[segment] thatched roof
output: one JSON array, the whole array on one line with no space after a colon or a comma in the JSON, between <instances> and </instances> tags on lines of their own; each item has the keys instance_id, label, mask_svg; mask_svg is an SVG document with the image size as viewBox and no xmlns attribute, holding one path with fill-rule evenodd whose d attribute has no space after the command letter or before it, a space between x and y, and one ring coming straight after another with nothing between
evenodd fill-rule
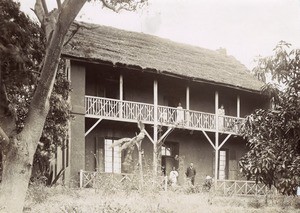
<instances>
[{"instance_id":1,"label":"thatched roof","mask_svg":"<svg viewBox=\"0 0 300 213\"><path fill-rule=\"evenodd\" d=\"M146 34L117 29L110 27L84 23L80 23L86 27L80 28L73 38L65 47L63 51L63 56L71 57L79 60L99 62L108 62L119 65L124 65L128 67L134 67L146 71L156 72L163 75L164 74L172 75L183 78L215 84L228 87L233 87L240 90L245 90L253 92L259 92L263 83L255 79L248 71L246 67L239 62L233 57L219 52L206 49L185 44L173 42L173 41ZM71 30L76 29L73 24Z\"/></svg>"}]
</instances>

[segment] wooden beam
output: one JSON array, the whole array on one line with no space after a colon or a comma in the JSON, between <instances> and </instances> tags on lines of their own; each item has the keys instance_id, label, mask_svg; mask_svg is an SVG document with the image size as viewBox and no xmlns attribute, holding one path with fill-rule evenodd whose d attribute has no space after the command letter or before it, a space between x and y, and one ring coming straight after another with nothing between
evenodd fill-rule
<instances>
[{"instance_id":1,"label":"wooden beam","mask_svg":"<svg viewBox=\"0 0 300 213\"><path fill-rule=\"evenodd\" d=\"M240 97L241 96L237 95L237 117L240 118Z\"/></svg>"},{"instance_id":2,"label":"wooden beam","mask_svg":"<svg viewBox=\"0 0 300 213\"><path fill-rule=\"evenodd\" d=\"M119 98L120 102L119 107L119 117L122 118L123 118L123 106L122 108L123 104L122 102L123 100L123 76L124 75L120 74L119 79Z\"/></svg>"},{"instance_id":3,"label":"wooden beam","mask_svg":"<svg viewBox=\"0 0 300 213\"><path fill-rule=\"evenodd\" d=\"M218 91L215 91L215 123L216 127L215 138L215 168L215 172L214 176L215 182L216 183L218 179L218 169L219 153L219 128L218 116L219 100L219 96Z\"/></svg>"},{"instance_id":4,"label":"wooden beam","mask_svg":"<svg viewBox=\"0 0 300 213\"><path fill-rule=\"evenodd\" d=\"M122 102L123 98L123 76L124 75L120 74L119 79L119 96L120 96L119 98Z\"/></svg>"},{"instance_id":5,"label":"wooden beam","mask_svg":"<svg viewBox=\"0 0 300 213\"><path fill-rule=\"evenodd\" d=\"M154 111L154 121L153 138L153 176L155 177L157 176L158 162L157 155L158 155L157 151L158 133L158 84L157 80L154 80L153 89L153 93Z\"/></svg>"},{"instance_id":6,"label":"wooden beam","mask_svg":"<svg viewBox=\"0 0 300 213\"><path fill-rule=\"evenodd\" d=\"M167 131L159 138L157 143L160 144L164 138L168 136L171 131L175 129L171 127L169 127Z\"/></svg>"},{"instance_id":7,"label":"wooden beam","mask_svg":"<svg viewBox=\"0 0 300 213\"><path fill-rule=\"evenodd\" d=\"M232 134L229 134L223 141L219 146L218 149L220 149L226 142L228 140Z\"/></svg>"},{"instance_id":8,"label":"wooden beam","mask_svg":"<svg viewBox=\"0 0 300 213\"><path fill-rule=\"evenodd\" d=\"M152 138L146 130L147 129L144 129L145 133L145 134L154 145L154 142Z\"/></svg>"},{"instance_id":9,"label":"wooden beam","mask_svg":"<svg viewBox=\"0 0 300 213\"><path fill-rule=\"evenodd\" d=\"M216 151L216 146L214 145L212 141L204 130L202 130L203 133L209 142Z\"/></svg>"},{"instance_id":10,"label":"wooden beam","mask_svg":"<svg viewBox=\"0 0 300 213\"><path fill-rule=\"evenodd\" d=\"M189 110L190 108L190 89L188 85L186 88L186 109Z\"/></svg>"},{"instance_id":11,"label":"wooden beam","mask_svg":"<svg viewBox=\"0 0 300 213\"><path fill-rule=\"evenodd\" d=\"M99 118L91 128L85 133L85 137L99 124L102 119L103 118Z\"/></svg>"},{"instance_id":12,"label":"wooden beam","mask_svg":"<svg viewBox=\"0 0 300 213\"><path fill-rule=\"evenodd\" d=\"M154 80L153 91L153 93L154 97L153 95L154 111L154 135L153 137L154 143L157 143L158 131L158 84L157 80Z\"/></svg>"}]
</instances>

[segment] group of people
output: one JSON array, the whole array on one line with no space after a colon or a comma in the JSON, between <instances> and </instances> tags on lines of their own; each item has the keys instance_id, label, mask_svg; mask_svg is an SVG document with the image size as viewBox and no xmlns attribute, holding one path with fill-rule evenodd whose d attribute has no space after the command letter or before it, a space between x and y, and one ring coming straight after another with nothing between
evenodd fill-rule
<instances>
[{"instance_id":1,"label":"group of people","mask_svg":"<svg viewBox=\"0 0 300 213\"><path fill-rule=\"evenodd\" d=\"M193 163L190 163L190 165L187 169L185 173L187 180L189 184L194 185L195 182L196 170L194 167ZM177 185L178 178L179 174L175 167L173 167L172 170L169 175L169 180L172 187L173 185L173 187Z\"/></svg>"}]
</instances>

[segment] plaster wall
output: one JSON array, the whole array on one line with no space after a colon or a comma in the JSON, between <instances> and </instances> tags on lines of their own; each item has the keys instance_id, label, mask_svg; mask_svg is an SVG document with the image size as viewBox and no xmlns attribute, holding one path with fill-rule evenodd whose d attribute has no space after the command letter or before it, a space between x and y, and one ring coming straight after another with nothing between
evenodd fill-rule
<instances>
[{"instance_id":1,"label":"plaster wall","mask_svg":"<svg viewBox=\"0 0 300 213\"><path fill-rule=\"evenodd\" d=\"M78 186L79 177L78 173L80 170L85 168L85 142L84 144L85 138L84 136L85 132L85 111L84 107L85 83L85 68L83 65L76 63L71 63L72 68L71 79L72 84L71 85L72 89L71 96L72 114L74 115L74 119L71 119L71 129L70 142L69 147L70 145L69 159L70 163L68 167L66 173L70 176L66 179L70 181L69 184L72 186Z\"/></svg>"}]
</instances>

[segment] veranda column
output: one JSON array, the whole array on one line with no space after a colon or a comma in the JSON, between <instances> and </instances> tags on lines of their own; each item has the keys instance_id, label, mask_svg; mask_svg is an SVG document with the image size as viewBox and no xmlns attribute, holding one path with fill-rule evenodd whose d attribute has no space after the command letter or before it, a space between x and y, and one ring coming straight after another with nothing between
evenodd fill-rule
<instances>
[{"instance_id":1,"label":"veranda column","mask_svg":"<svg viewBox=\"0 0 300 213\"><path fill-rule=\"evenodd\" d=\"M157 80L154 80L153 90L154 98L153 96L154 104L154 122L153 139L153 174L155 178L157 175L158 161L157 157L158 155L157 150L158 132L158 84Z\"/></svg>"},{"instance_id":2,"label":"veranda column","mask_svg":"<svg viewBox=\"0 0 300 213\"><path fill-rule=\"evenodd\" d=\"M186 88L186 109L189 110L190 108L190 89L188 85ZM185 123L187 126L191 126L190 119L190 115L188 111L186 111L185 116Z\"/></svg>"},{"instance_id":3,"label":"veranda column","mask_svg":"<svg viewBox=\"0 0 300 213\"><path fill-rule=\"evenodd\" d=\"M189 110L190 108L190 89L188 85L186 88L186 109Z\"/></svg>"},{"instance_id":4,"label":"veranda column","mask_svg":"<svg viewBox=\"0 0 300 213\"><path fill-rule=\"evenodd\" d=\"M237 117L240 118L240 97L241 96L237 95Z\"/></svg>"},{"instance_id":5,"label":"veranda column","mask_svg":"<svg viewBox=\"0 0 300 213\"><path fill-rule=\"evenodd\" d=\"M215 94L215 120L216 124L215 141L215 174L214 176L215 180L215 184L218 178L218 162L219 154L218 156L219 148L219 119L218 114L219 102L219 98L218 91L216 91Z\"/></svg>"},{"instance_id":6,"label":"veranda column","mask_svg":"<svg viewBox=\"0 0 300 213\"><path fill-rule=\"evenodd\" d=\"M120 102L119 107L119 117L122 118L123 116L123 106L122 108L123 104L122 102L123 100L123 76L124 75L120 74L119 81L119 98Z\"/></svg>"}]
</instances>

